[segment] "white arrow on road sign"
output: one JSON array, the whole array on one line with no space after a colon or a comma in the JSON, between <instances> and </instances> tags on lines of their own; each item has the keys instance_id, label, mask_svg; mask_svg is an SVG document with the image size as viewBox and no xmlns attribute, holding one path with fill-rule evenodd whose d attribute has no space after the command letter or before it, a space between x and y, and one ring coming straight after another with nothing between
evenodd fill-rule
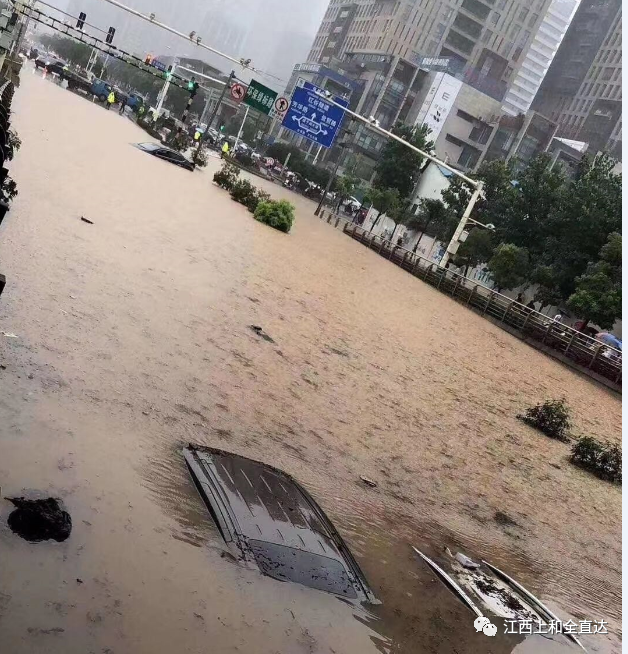
<instances>
[{"instance_id":1,"label":"white arrow on road sign","mask_svg":"<svg viewBox=\"0 0 628 654\"><path fill-rule=\"evenodd\" d=\"M299 128L313 135L324 134L322 135L327 135L328 131L321 128L320 123L316 122L304 115L300 116L292 116L293 121L296 122ZM315 113L312 118L315 118Z\"/></svg>"}]
</instances>

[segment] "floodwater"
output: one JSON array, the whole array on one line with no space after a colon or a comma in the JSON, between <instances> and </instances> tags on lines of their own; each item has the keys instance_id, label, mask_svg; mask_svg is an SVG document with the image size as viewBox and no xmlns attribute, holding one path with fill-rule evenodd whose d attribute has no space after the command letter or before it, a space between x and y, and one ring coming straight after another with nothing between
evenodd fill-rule
<instances>
[{"instance_id":1,"label":"floodwater","mask_svg":"<svg viewBox=\"0 0 628 654\"><path fill-rule=\"evenodd\" d=\"M620 441L619 397L520 342L313 217L312 203L259 179L275 197L288 197L297 207L297 221L290 236L266 228L210 182L218 161L193 174L151 157L130 144L150 139L129 121L24 70L14 101L14 124L24 145L9 167L20 191L0 231L0 269L9 279L0 304L0 472L3 498L36 493L60 497L73 518L73 532L66 542L25 543L9 531L5 522L12 505L0 499L0 640L3 654L150 654L233 652L262 654L479 653L568 651L566 642L474 634L471 615L412 554L411 544L441 561L443 546L488 560L520 580L565 619L608 620L610 634L581 637L592 652L619 652L621 613L621 492L568 464L568 447L536 433L515 419L517 412L540 400L565 396L574 412L575 432ZM382 604L374 607L353 606L324 593L264 577L224 556L221 541L186 472L180 449L187 441L226 449L279 466L306 486L346 539ZM261 339L248 326L260 324L276 344ZM493 518L500 510L517 523L506 528ZM376 489L361 483L360 474L377 481Z\"/></svg>"}]
</instances>

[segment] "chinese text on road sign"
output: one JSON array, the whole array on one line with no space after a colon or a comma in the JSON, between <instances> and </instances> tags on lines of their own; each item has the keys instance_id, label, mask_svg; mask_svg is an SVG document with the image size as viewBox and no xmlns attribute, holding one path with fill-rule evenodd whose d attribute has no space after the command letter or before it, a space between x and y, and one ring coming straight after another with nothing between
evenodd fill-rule
<instances>
[{"instance_id":1,"label":"chinese text on road sign","mask_svg":"<svg viewBox=\"0 0 628 654\"><path fill-rule=\"evenodd\" d=\"M318 94L322 90L307 81L300 81L294 89L291 103L287 113L282 123L283 126L327 148L331 146L344 116L344 110L332 104ZM347 107L348 101L334 97L334 101Z\"/></svg>"},{"instance_id":2,"label":"chinese text on road sign","mask_svg":"<svg viewBox=\"0 0 628 654\"><path fill-rule=\"evenodd\" d=\"M261 84L255 80L251 80L244 98L243 102L253 108L263 113L268 115L273 107L277 97L277 93L271 89Z\"/></svg>"}]
</instances>

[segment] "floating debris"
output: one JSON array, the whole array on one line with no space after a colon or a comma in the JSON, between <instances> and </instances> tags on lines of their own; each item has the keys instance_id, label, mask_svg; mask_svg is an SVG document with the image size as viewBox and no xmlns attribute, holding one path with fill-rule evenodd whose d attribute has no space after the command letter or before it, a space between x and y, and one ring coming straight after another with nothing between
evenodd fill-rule
<instances>
[{"instance_id":1,"label":"floating debris","mask_svg":"<svg viewBox=\"0 0 628 654\"><path fill-rule=\"evenodd\" d=\"M274 344L275 342L263 329L261 326L253 325L249 325L250 329L254 332L260 337L269 342Z\"/></svg>"},{"instance_id":2,"label":"floating debris","mask_svg":"<svg viewBox=\"0 0 628 654\"><path fill-rule=\"evenodd\" d=\"M8 523L12 531L29 542L39 542L45 540L55 540L59 542L65 541L70 535L72 527L72 521L70 516L61 506L59 500L51 498L31 500L21 497L17 498L6 498L17 508L9 514Z\"/></svg>"}]
</instances>

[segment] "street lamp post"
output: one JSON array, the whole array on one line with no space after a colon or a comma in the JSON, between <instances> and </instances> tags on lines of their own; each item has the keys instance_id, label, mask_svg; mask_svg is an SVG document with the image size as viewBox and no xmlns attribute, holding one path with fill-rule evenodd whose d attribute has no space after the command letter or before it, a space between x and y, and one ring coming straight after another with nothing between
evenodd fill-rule
<instances>
[{"instance_id":1,"label":"street lamp post","mask_svg":"<svg viewBox=\"0 0 628 654\"><path fill-rule=\"evenodd\" d=\"M235 77L235 71L232 70L227 81L223 87L220 95L212 113L212 114L207 123L207 127L200 137L197 148L193 156L193 162L197 164L197 159L201 149L203 141L208 133L213 124L213 123L224 98L226 90L231 87L231 83Z\"/></svg>"},{"instance_id":2,"label":"street lamp post","mask_svg":"<svg viewBox=\"0 0 628 654\"><path fill-rule=\"evenodd\" d=\"M447 265L451 256L456 253L460 241L460 237L468 222L477 222L470 219L471 213L478 199L480 199L483 189L483 183L479 182L477 186L473 192L469 202L441 260L440 265L444 267Z\"/></svg>"},{"instance_id":3,"label":"street lamp post","mask_svg":"<svg viewBox=\"0 0 628 654\"><path fill-rule=\"evenodd\" d=\"M339 153L336 163L332 172L328 180L328 182L317 207L313 215L319 216L324 202L326 198L327 194L330 190L337 173L341 160L341 153ZM339 148L344 149L347 147L347 143L343 142L338 144Z\"/></svg>"},{"instance_id":4,"label":"street lamp post","mask_svg":"<svg viewBox=\"0 0 628 654\"><path fill-rule=\"evenodd\" d=\"M178 57L173 61L172 68L168 72L165 82L159 95L155 113L156 119L160 114L163 105L169 88L172 77L175 73L178 62Z\"/></svg>"}]
</instances>

